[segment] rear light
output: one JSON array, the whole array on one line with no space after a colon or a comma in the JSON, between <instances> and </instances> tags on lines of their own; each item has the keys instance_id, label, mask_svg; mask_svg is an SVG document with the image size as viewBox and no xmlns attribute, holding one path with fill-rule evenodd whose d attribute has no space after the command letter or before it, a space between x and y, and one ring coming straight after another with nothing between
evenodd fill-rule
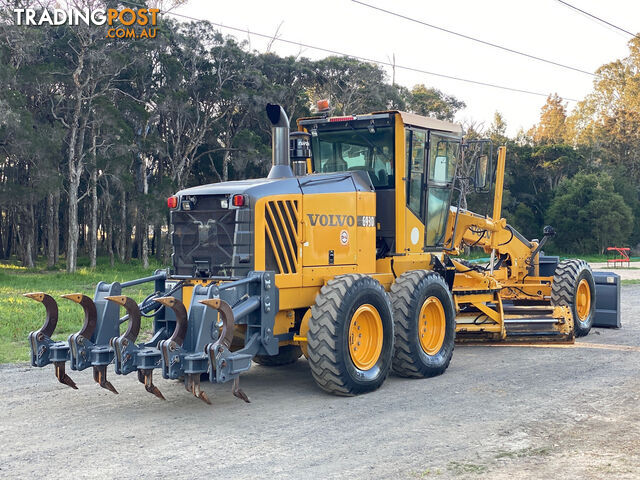
<instances>
[{"instance_id":1,"label":"rear light","mask_svg":"<svg viewBox=\"0 0 640 480\"><path fill-rule=\"evenodd\" d=\"M353 120L356 118L353 116L343 116L341 117L333 117L329 118L329 121L332 122L337 122Z\"/></svg>"},{"instance_id":2,"label":"rear light","mask_svg":"<svg viewBox=\"0 0 640 480\"><path fill-rule=\"evenodd\" d=\"M170 196L172 197L168 197L167 202L168 208L173 209L177 208L178 204L178 197L176 196Z\"/></svg>"},{"instance_id":3,"label":"rear light","mask_svg":"<svg viewBox=\"0 0 640 480\"><path fill-rule=\"evenodd\" d=\"M232 196L232 205L238 207L246 206L245 205L246 201L245 196L240 194L237 194Z\"/></svg>"}]
</instances>

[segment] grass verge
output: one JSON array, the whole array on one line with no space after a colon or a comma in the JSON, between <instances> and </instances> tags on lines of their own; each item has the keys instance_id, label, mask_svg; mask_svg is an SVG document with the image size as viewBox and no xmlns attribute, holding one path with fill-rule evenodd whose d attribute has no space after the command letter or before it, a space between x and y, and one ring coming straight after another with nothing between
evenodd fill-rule
<instances>
[{"instance_id":1,"label":"grass verge","mask_svg":"<svg viewBox=\"0 0 640 480\"><path fill-rule=\"evenodd\" d=\"M0 263L0 363L29 361L29 348L27 340L28 333L41 327L45 317L45 309L40 303L22 296L23 293L41 291L52 295L59 304L59 321L53 339L64 340L70 334L79 330L83 321L83 311L80 306L70 301L60 298L60 295L68 293L83 293L93 298L95 287L100 280L109 283L116 281L121 282L150 275L162 265L154 263L146 270L136 261L111 267L106 259L101 259L96 269L81 267L75 274L69 274L62 270L46 270L42 264L34 269L27 269L11 263ZM122 293L140 302L153 290L153 283L148 283L125 289ZM151 319L143 319L142 332L151 328Z\"/></svg>"}]
</instances>

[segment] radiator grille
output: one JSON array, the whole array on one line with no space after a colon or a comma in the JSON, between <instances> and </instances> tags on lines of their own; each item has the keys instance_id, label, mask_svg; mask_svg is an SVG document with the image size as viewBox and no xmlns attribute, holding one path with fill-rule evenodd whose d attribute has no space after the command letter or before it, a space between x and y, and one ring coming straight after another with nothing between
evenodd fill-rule
<instances>
[{"instance_id":1,"label":"radiator grille","mask_svg":"<svg viewBox=\"0 0 640 480\"><path fill-rule=\"evenodd\" d=\"M214 276L240 276L246 274L252 267L250 209L230 209L220 203L227 197L225 195L198 197L193 209L189 211L171 211L173 255L173 264L177 275Z\"/></svg>"},{"instance_id":2,"label":"radiator grille","mask_svg":"<svg viewBox=\"0 0 640 480\"><path fill-rule=\"evenodd\" d=\"M299 271L300 263L298 246L299 242L299 219L298 200L279 200L267 202L265 206L265 266L267 270L273 270L282 274L293 274Z\"/></svg>"}]
</instances>

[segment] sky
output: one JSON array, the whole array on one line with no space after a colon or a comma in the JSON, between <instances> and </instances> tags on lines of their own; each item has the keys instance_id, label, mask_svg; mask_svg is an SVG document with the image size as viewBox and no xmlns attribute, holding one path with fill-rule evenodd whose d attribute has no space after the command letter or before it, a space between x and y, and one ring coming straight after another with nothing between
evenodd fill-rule
<instances>
[{"instance_id":1,"label":"sky","mask_svg":"<svg viewBox=\"0 0 640 480\"><path fill-rule=\"evenodd\" d=\"M250 1L191 0L172 11L253 32L279 36L285 39L390 63L395 54L395 64L447 75L546 94L555 93L566 99L582 100L592 89L594 77L486 46L383 13L347 0L326 0L310 2L283 0ZM593 73L601 65L627 56L630 36L575 11L555 0L459 0L455 1L415 0L361 0L367 3L473 37ZM497 110L507 122L507 134L514 136L520 128L528 129L537 122L546 97L502 90L400 69L396 69L395 82L410 88L418 83L434 87L465 102L467 106L456 115L456 121L490 125ZM631 32L640 32L640 0L565 0L571 4ZM297 55L315 59L326 57L328 53L275 41L270 49L281 56ZM257 36L220 28L222 32L250 42L250 48L263 53L269 41ZM575 101L566 100L569 112L575 105ZM384 67L391 79L392 67Z\"/></svg>"}]
</instances>

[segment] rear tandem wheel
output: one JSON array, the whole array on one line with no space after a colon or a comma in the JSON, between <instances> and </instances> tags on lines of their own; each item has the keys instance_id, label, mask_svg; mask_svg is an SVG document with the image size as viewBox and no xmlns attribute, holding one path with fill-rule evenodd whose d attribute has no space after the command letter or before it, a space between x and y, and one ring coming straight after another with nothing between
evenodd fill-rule
<instances>
[{"instance_id":1,"label":"rear tandem wheel","mask_svg":"<svg viewBox=\"0 0 640 480\"><path fill-rule=\"evenodd\" d=\"M585 261L577 259L568 259L559 263L554 272L551 295L551 301L553 305L562 305L570 307L574 322L575 337L586 336L592 327L595 313L595 284L591 268Z\"/></svg>"},{"instance_id":2,"label":"rear tandem wheel","mask_svg":"<svg viewBox=\"0 0 640 480\"><path fill-rule=\"evenodd\" d=\"M391 286L391 295L394 313L395 329L395 347L392 366L394 373L404 377L421 378L430 377L442 374L447 368L453 355L455 336L455 312L452 296L443 278L435 272L423 270L416 270L401 274Z\"/></svg>"}]
</instances>

